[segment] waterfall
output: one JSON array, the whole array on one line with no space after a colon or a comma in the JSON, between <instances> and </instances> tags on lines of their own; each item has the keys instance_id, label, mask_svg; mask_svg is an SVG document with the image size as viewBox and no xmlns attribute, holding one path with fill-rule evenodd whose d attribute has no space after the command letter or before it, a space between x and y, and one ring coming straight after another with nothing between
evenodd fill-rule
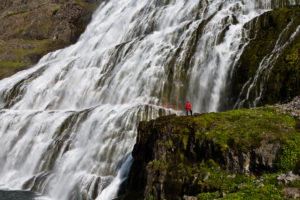
<instances>
[{"instance_id":1,"label":"waterfall","mask_svg":"<svg viewBox=\"0 0 300 200\"><path fill-rule=\"evenodd\" d=\"M48 54L42 58L36 66L18 73L11 77L0 81L0 147L0 188L36 191L54 200L85 199L113 199L117 195L119 185L126 177L131 161L130 154L134 146L138 122L142 120L148 120L173 113L180 113L186 100L190 100L194 111L199 112L217 111L220 100L220 94L226 82L227 73L241 54L240 42L248 34L243 28L244 24L268 10L274 8L274 1L268 0L255 1L231 0L110 0L103 2L94 14L91 22L76 44ZM285 1L295 5L296 1ZM278 6L284 1L278 1Z\"/></svg>"}]
</instances>

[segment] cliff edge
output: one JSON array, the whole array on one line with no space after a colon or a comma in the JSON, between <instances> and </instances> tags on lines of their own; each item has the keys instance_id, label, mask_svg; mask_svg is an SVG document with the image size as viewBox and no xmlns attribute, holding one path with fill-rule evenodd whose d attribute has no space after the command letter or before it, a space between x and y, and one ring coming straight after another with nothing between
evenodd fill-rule
<instances>
[{"instance_id":1,"label":"cliff edge","mask_svg":"<svg viewBox=\"0 0 300 200\"><path fill-rule=\"evenodd\" d=\"M122 199L187 199L191 200L202 199L271 199L298 198L300 190L299 164L300 146L300 131L295 118L280 108L272 107L262 107L264 108L234 110L225 112L204 114L197 116L166 116L147 122L141 122L138 129L137 142L133 151L133 162L126 185L127 189L126 194Z\"/></svg>"}]
</instances>

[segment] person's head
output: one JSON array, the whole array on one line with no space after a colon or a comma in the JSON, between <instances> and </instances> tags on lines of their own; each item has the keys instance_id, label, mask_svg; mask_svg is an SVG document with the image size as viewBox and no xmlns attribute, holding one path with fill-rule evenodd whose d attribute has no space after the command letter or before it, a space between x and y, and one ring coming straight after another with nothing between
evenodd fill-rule
<instances>
[{"instance_id":1,"label":"person's head","mask_svg":"<svg viewBox=\"0 0 300 200\"><path fill-rule=\"evenodd\" d=\"M187 103L190 103L188 100Z\"/></svg>"}]
</instances>

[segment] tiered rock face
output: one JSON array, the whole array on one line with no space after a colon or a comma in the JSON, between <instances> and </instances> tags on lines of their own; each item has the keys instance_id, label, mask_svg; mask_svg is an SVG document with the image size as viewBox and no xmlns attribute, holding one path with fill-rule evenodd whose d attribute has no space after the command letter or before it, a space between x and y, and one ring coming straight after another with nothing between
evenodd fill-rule
<instances>
[{"instance_id":1,"label":"tiered rock face","mask_svg":"<svg viewBox=\"0 0 300 200\"><path fill-rule=\"evenodd\" d=\"M10 0L6 0L0 4L0 79L11 75L15 72L35 64L41 57L47 53L64 47L75 42L83 31L90 20L93 12L97 7L101 0L90 1L80 0Z\"/></svg>"},{"instance_id":2,"label":"tiered rock face","mask_svg":"<svg viewBox=\"0 0 300 200\"><path fill-rule=\"evenodd\" d=\"M286 187L299 189L299 180L297 179L285 185L280 182L278 177L284 172L291 171L295 168L300 151L300 132L296 128L295 119L278 108L267 107L265 108L236 110L220 113L212 113L191 117L168 116L147 122L143 122L139 125L137 141L133 151L134 160L127 183L127 192L123 199L207 199L219 198L230 199L236 197L242 198L251 196L255 199L279 199L284 198L284 192Z\"/></svg>"}]
</instances>

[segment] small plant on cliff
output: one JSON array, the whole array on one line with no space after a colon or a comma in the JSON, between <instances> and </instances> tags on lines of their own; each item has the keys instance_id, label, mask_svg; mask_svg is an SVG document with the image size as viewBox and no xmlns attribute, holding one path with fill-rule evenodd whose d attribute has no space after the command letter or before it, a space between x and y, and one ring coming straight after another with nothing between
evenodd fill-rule
<instances>
[{"instance_id":1,"label":"small plant on cliff","mask_svg":"<svg viewBox=\"0 0 300 200\"><path fill-rule=\"evenodd\" d=\"M293 170L298 160L298 158L300 154L300 148L299 144L300 140L300 136L299 133L298 133L294 135L294 140L288 140L286 144L283 145L281 152L278 157L277 160L276 164L279 170L288 171Z\"/></svg>"}]
</instances>

